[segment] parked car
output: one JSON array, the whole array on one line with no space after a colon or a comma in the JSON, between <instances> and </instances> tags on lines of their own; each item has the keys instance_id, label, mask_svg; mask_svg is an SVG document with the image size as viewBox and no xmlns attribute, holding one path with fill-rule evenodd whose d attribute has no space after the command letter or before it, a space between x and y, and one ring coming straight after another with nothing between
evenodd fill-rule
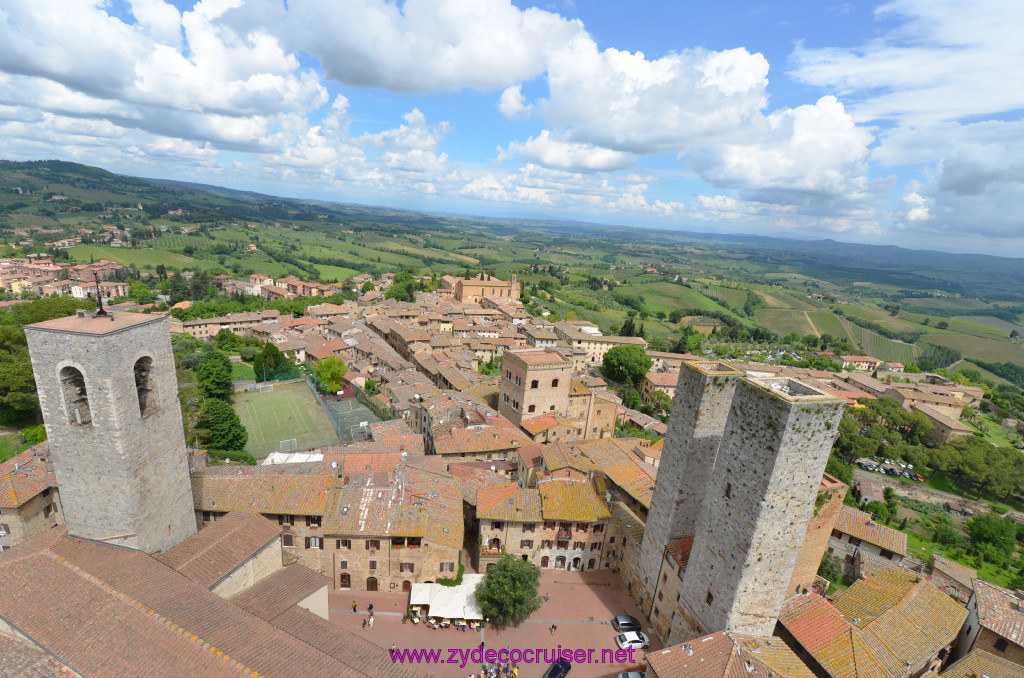
<instances>
[{"instance_id":1,"label":"parked car","mask_svg":"<svg viewBox=\"0 0 1024 678\"><path fill-rule=\"evenodd\" d=\"M628 615L618 615L612 621L612 626L617 632L622 633L641 630L641 624L636 618Z\"/></svg>"},{"instance_id":2,"label":"parked car","mask_svg":"<svg viewBox=\"0 0 1024 678\"><path fill-rule=\"evenodd\" d=\"M647 649L650 645L649 638L641 632L629 632L618 635L616 639L617 646L621 649L633 648L640 649Z\"/></svg>"},{"instance_id":3,"label":"parked car","mask_svg":"<svg viewBox=\"0 0 1024 678\"><path fill-rule=\"evenodd\" d=\"M913 478L909 471L902 471L901 475L906 478L911 479Z\"/></svg>"},{"instance_id":4,"label":"parked car","mask_svg":"<svg viewBox=\"0 0 1024 678\"><path fill-rule=\"evenodd\" d=\"M914 475L915 479L919 482L924 482L924 478L919 473L915 473Z\"/></svg>"},{"instance_id":5,"label":"parked car","mask_svg":"<svg viewBox=\"0 0 1024 678\"><path fill-rule=\"evenodd\" d=\"M618 674L617 678L646 678L646 673L638 671L631 671Z\"/></svg>"},{"instance_id":6,"label":"parked car","mask_svg":"<svg viewBox=\"0 0 1024 678\"><path fill-rule=\"evenodd\" d=\"M543 678L563 678L568 675L568 674L571 669L571 664L563 661L559 661L550 665L546 672L543 674Z\"/></svg>"}]
</instances>

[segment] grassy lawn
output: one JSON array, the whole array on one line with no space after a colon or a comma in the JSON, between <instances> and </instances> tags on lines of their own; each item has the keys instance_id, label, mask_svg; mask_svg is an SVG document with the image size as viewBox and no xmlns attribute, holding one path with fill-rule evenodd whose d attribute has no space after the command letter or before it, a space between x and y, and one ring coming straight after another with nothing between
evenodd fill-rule
<instances>
[{"instance_id":1,"label":"grassy lawn","mask_svg":"<svg viewBox=\"0 0 1024 678\"><path fill-rule=\"evenodd\" d=\"M16 433L4 433L0 435L0 462L10 459L19 453L30 447L30 444L18 443L19 437Z\"/></svg>"},{"instance_id":2,"label":"grassy lawn","mask_svg":"<svg viewBox=\"0 0 1024 678\"><path fill-rule=\"evenodd\" d=\"M162 264L175 268L190 267L195 267L199 262L191 257L160 249L145 249L123 248L95 245L80 245L68 249L70 257L79 261L89 262L91 258L97 261L104 259L127 266L133 264L140 268Z\"/></svg>"},{"instance_id":3,"label":"grassy lawn","mask_svg":"<svg viewBox=\"0 0 1024 678\"><path fill-rule=\"evenodd\" d=\"M253 368L251 365L244 363L232 363L232 380L255 380L255 373Z\"/></svg>"},{"instance_id":4,"label":"grassy lawn","mask_svg":"<svg viewBox=\"0 0 1024 678\"><path fill-rule=\"evenodd\" d=\"M249 433L246 451L261 459L266 457L269 453L280 449L281 441L296 438L298 451L326 444L339 444L340 440L329 419L305 383L276 385L273 391L262 394L258 391L240 393L233 396L233 406Z\"/></svg>"},{"instance_id":5,"label":"grassy lawn","mask_svg":"<svg viewBox=\"0 0 1024 678\"><path fill-rule=\"evenodd\" d=\"M1000 447L1011 447L1019 439L1019 435L1015 432L1011 434L1007 429L987 416L980 417L980 427L969 423L967 424L976 430L980 430L984 435L986 441Z\"/></svg>"}]
</instances>

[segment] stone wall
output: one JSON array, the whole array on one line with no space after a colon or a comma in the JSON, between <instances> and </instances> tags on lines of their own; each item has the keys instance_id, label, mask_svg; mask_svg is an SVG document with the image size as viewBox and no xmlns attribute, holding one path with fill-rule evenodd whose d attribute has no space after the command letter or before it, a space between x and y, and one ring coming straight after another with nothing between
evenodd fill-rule
<instances>
[{"instance_id":1,"label":"stone wall","mask_svg":"<svg viewBox=\"0 0 1024 678\"><path fill-rule=\"evenodd\" d=\"M6 535L0 537L0 547L5 549L20 543L34 536L42 533L57 525L63 524L63 514L60 503L58 492L55 487L34 496L19 507L0 509L0 524L7 526ZM44 511L48 507L52 508L47 516Z\"/></svg>"},{"instance_id":2,"label":"stone wall","mask_svg":"<svg viewBox=\"0 0 1024 678\"><path fill-rule=\"evenodd\" d=\"M553 521L523 523L482 519L480 523L479 542L482 546L489 546L496 537L504 551L521 560L525 555L527 561L542 569L555 569L560 558L565 560L558 569L602 569L614 566L615 559L607 555L608 550L613 547L608 542L611 535L609 523L572 523L571 536L564 548L559 548L559 522ZM573 565L577 558L579 567ZM496 523L501 529L495 528Z\"/></svg>"},{"instance_id":3,"label":"stone wall","mask_svg":"<svg viewBox=\"0 0 1024 678\"><path fill-rule=\"evenodd\" d=\"M223 598L228 598L251 587L266 577L283 568L283 557L280 539L274 539L213 587L210 591Z\"/></svg>"},{"instance_id":4,"label":"stone wall","mask_svg":"<svg viewBox=\"0 0 1024 678\"><path fill-rule=\"evenodd\" d=\"M814 514L808 525L801 549L787 591L787 597L812 590L817 577L817 572L830 540L830 535L843 504L848 488L843 483L840 487L829 489L820 489L819 494L821 505L816 498Z\"/></svg>"},{"instance_id":5,"label":"stone wall","mask_svg":"<svg viewBox=\"0 0 1024 678\"><path fill-rule=\"evenodd\" d=\"M433 582L442 577L453 577L457 576L459 550L427 543L415 548L392 548L390 537L342 537L331 535L326 539L324 551L320 553L323 562L317 569L331 578L332 589L368 590L368 579L376 580L378 592L401 592L404 582L415 583ZM452 571L441 571L441 563L453 563ZM413 566L413 572L402 571L402 563ZM375 542L379 548L368 548L368 542ZM349 576L346 585L344 575Z\"/></svg>"}]
</instances>

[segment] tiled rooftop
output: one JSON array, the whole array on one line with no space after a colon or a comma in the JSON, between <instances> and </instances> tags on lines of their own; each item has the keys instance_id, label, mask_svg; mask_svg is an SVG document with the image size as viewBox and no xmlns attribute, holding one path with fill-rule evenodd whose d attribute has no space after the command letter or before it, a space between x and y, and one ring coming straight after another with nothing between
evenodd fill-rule
<instances>
[{"instance_id":1,"label":"tiled rooftop","mask_svg":"<svg viewBox=\"0 0 1024 678\"><path fill-rule=\"evenodd\" d=\"M847 506L843 506L836 521L834 529L901 555L905 555L907 548L907 537L905 533L888 527L872 520L870 514Z\"/></svg>"},{"instance_id":2,"label":"tiled rooftop","mask_svg":"<svg viewBox=\"0 0 1024 678\"><path fill-rule=\"evenodd\" d=\"M163 554L156 556L158 560L195 582L207 588L213 587L259 551L280 536L280 528L259 515L233 511L217 520Z\"/></svg>"},{"instance_id":3,"label":"tiled rooftop","mask_svg":"<svg viewBox=\"0 0 1024 678\"><path fill-rule=\"evenodd\" d=\"M977 598L979 620L982 626L1015 644L1024 647L1024 601L1017 597L1014 592L978 579L975 583L975 594Z\"/></svg>"},{"instance_id":4,"label":"tiled rooftop","mask_svg":"<svg viewBox=\"0 0 1024 678\"><path fill-rule=\"evenodd\" d=\"M552 479L539 482L538 486L541 496L543 518L547 520L555 520L585 522L595 522L612 516L603 498L599 497L595 491L592 483L587 480Z\"/></svg>"},{"instance_id":5,"label":"tiled rooftop","mask_svg":"<svg viewBox=\"0 0 1024 678\"><path fill-rule=\"evenodd\" d=\"M477 493L477 517L484 519L517 522L538 522L544 519L541 508L541 492L536 489L522 489L515 482L480 489Z\"/></svg>"},{"instance_id":6,"label":"tiled rooftop","mask_svg":"<svg viewBox=\"0 0 1024 678\"><path fill-rule=\"evenodd\" d=\"M331 469L321 462L245 467L227 466L205 468L192 475L192 488L195 507L200 510L231 511L242 511L250 513L304 515L323 515L332 481Z\"/></svg>"},{"instance_id":7,"label":"tiled rooftop","mask_svg":"<svg viewBox=\"0 0 1024 678\"><path fill-rule=\"evenodd\" d=\"M31 448L0 464L0 508L17 508L43 491L56 485L52 467L44 458L48 456L48 444L44 442Z\"/></svg>"}]
</instances>

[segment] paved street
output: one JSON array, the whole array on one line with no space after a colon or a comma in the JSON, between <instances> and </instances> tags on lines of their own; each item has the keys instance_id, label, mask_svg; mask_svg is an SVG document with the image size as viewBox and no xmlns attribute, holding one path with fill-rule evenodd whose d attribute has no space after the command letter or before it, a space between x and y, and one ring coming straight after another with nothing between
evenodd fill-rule
<instances>
[{"instance_id":1,"label":"paved street","mask_svg":"<svg viewBox=\"0 0 1024 678\"><path fill-rule=\"evenodd\" d=\"M437 648L443 650L443 659L448 659L448 648L474 649L484 642L486 648L548 648L595 649L594 656L599 658L601 649L615 649L615 633L610 624L611 618L618 614L629 614L644 620L617 574L608 571L590 572L572 572L547 570L542 573L540 595L550 594L550 599L531 618L518 627L503 629L489 627L482 631L459 631L454 628L431 630L420 625L402 624L401 617L407 606L408 594L394 593L330 592L330 621L359 633L382 647L382 653L394 643L400 648ZM636 667L632 665L604 664L580 664L573 667L570 678L606 678ZM467 678L474 669L479 676L480 666L475 664L462 668L457 665L438 665L425 667L431 674L447 678ZM547 664L520 664L520 678L538 678L547 669ZM362 630L362 621L367 618L367 605L373 602L375 621L372 629ZM652 637L653 648L661 647L645 625L645 633ZM350 611L353 600L357 603L359 611L356 615ZM550 631L553 623L558 630Z\"/></svg>"}]
</instances>

